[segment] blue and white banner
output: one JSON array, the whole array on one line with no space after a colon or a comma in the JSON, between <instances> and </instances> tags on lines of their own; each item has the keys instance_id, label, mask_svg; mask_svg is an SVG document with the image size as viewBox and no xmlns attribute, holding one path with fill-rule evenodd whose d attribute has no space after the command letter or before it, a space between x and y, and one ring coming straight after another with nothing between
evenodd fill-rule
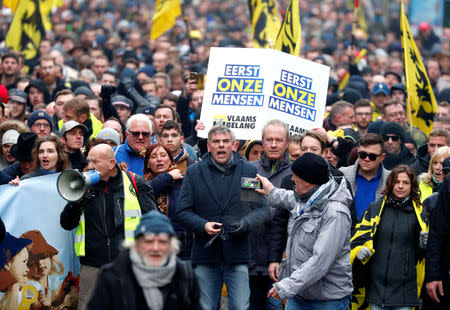
<instances>
[{"instance_id":1,"label":"blue and white banner","mask_svg":"<svg viewBox=\"0 0 450 310\"><path fill-rule=\"evenodd\" d=\"M265 123L273 119L279 119L287 123L291 134L301 134L308 130L322 125L325 108L330 68L326 66L295 56L271 49L235 48L211 48L204 97L202 105L201 120L205 126L205 130L199 131L198 136L205 138L210 128L216 124L222 124L232 129L237 139L249 140L254 139L261 140L261 131Z\"/></svg>"},{"instance_id":2,"label":"blue and white banner","mask_svg":"<svg viewBox=\"0 0 450 310\"><path fill-rule=\"evenodd\" d=\"M57 191L56 184L59 173L20 181L20 185L16 187L8 185L0 186L0 216L4 222L8 233L17 238L23 238L33 241L27 247L28 253L22 257L22 265L12 256L7 265L0 269L2 279L11 278L8 283L0 279L1 290L0 295L0 308L8 303L8 298L17 298L18 309L28 309L26 303L31 300L36 303L46 304L50 302L54 309L77 306L78 290L79 261L74 251L74 231L66 231L60 225L60 215L67 202L61 198ZM23 283L19 288L28 292L19 292L19 298L13 293L15 281ZM14 248L14 242L15 238L11 238L8 244L2 243L3 247L9 247ZM20 276L12 269L21 270ZM13 251L11 256L20 254ZM31 298L38 291L36 298Z\"/></svg>"}]
</instances>

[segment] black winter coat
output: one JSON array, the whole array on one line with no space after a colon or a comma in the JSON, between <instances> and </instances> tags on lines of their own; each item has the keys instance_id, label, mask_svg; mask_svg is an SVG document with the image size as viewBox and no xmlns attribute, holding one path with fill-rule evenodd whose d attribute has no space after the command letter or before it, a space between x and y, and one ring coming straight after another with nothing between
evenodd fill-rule
<instances>
[{"instance_id":1,"label":"black winter coat","mask_svg":"<svg viewBox=\"0 0 450 310\"><path fill-rule=\"evenodd\" d=\"M430 229L427 247L426 265L425 268L426 282L439 281L439 280L450 283L450 211L450 174L447 175L442 184L440 189L436 206L431 214L430 223Z\"/></svg>"},{"instance_id":2,"label":"black winter coat","mask_svg":"<svg viewBox=\"0 0 450 310\"><path fill-rule=\"evenodd\" d=\"M109 179L108 182L101 181L89 189L89 190L81 200L77 202L69 202L61 213L60 219L60 223L63 228L67 230L72 230L78 226L83 209L86 224L85 229L86 235L85 256L80 257L80 263L86 265L98 268L105 264L112 262L120 251L121 245L124 239L124 195L122 174L116 165L117 175ZM139 192L138 198L142 214L144 214L151 210L156 209L156 204L152 189L148 182L142 177L135 174L136 185ZM114 227L110 231L108 227Z\"/></svg>"},{"instance_id":3,"label":"black winter coat","mask_svg":"<svg viewBox=\"0 0 450 310\"><path fill-rule=\"evenodd\" d=\"M249 271L250 275L255 275L260 274L268 276L269 254L269 244L267 241L267 237L270 233L273 220L278 209L269 205L271 217L271 221L268 221L251 232L249 236L251 252L251 261L249 265ZM282 161L277 161L274 170L272 166L273 162L267 160L265 154L262 155L260 159L251 163L257 168L258 174L269 179L270 182L276 187L280 187L281 184L284 178L292 175L291 164L287 150Z\"/></svg>"},{"instance_id":4,"label":"black winter coat","mask_svg":"<svg viewBox=\"0 0 450 310\"><path fill-rule=\"evenodd\" d=\"M413 164L411 166L415 171L417 176L421 175L420 174L428 171L430 160L430 156L428 152L428 145L424 145L418 149L416 157L417 161Z\"/></svg>"},{"instance_id":5,"label":"black winter coat","mask_svg":"<svg viewBox=\"0 0 450 310\"><path fill-rule=\"evenodd\" d=\"M95 290L89 303L86 310L101 310L105 309L112 310L138 310L149 309L146 303L143 291L136 279L131 266L131 261L129 257L129 249L121 252L112 264L105 265L101 270L96 286ZM192 267L189 263L177 259L176 271L171 283L161 288L164 298L164 310L201 310L198 285Z\"/></svg>"},{"instance_id":6,"label":"black winter coat","mask_svg":"<svg viewBox=\"0 0 450 310\"><path fill-rule=\"evenodd\" d=\"M241 177L255 178L257 172L256 168L246 161L237 153L233 153L234 159L233 163L223 173L211 162L211 155L208 153L203 160L188 167L183 183L178 203L176 214L177 219L186 229L194 233L194 239L192 251L192 264L209 264L220 263L241 264L250 262L248 233L238 237L227 236L226 240L219 238L209 247L205 248L206 243L212 238L204 231L204 225L208 222L222 222L225 233L232 230L231 224L243 219L248 223L249 231L266 222L270 216L265 197L262 197L261 202L245 202L240 200L241 188Z\"/></svg>"},{"instance_id":7,"label":"black winter coat","mask_svg":"<svg viewBox=\"0 0 450 310\"><path fill-rule=\"evenodd\" d=\"M411 166L413 166L417 160L416 159L406 147L404 144L402 144L400 153L397 155L386 153L386 157L383 161L383 165L387 170L391 170L397 166L398 165L403 164Z\"/></svg>"},{"instance_id":8,"label":"black winter coat","mask_svg":"<svg viewBox=\"0 0 450 310\"><path fill-rule=\"evenodd\" d=\"M178 255L181 259L185 260L190 259L191 255L192 242L193 240L192 236L192 232L186 231L181 224L176 218L176 210L181 189L182 184L182 180L173 180L172 176L167 172L163 172L150 180L150 184L153 190L156 200L162 194L168 195L169 204L166 216L167 215L171 221L177 237L180 242L180 251Z\"/></svg>"}]
</instances>

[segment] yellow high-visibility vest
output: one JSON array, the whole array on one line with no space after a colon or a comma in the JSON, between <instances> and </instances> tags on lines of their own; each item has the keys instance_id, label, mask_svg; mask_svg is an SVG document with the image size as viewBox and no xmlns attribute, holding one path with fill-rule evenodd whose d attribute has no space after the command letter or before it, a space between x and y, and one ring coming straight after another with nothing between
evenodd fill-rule
<instances>
[{"instance_id":1,"label":"yellow high-visibility vest","mask_svg":"<svg viewBox=\"0 0 450 310\"><path fill-rule=\"evenodd\" d=\"M129 178L126 173L122 171L123 184L124 196L124 228L125 238L128 242L134 240L134 232L139 223L142 214L141 210L137 196L135 186L131 182ZM86 235L85 224L85 218L83 213L82 213L79 224L76 231L75 236L75 241L74 245L75 251L77 256L85 256L85 239ZM133 172L129 172L130 174Z\"/></svg>"}]
</instances>

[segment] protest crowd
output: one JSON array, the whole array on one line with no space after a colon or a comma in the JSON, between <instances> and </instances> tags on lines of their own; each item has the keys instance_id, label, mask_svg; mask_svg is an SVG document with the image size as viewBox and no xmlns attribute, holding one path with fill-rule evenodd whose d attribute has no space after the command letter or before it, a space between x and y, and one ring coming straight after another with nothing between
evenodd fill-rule
<instances>
[{"instance_id":1,"label":"protest crowd","mask_svg":"<svg viewBox=\"0 0 450 310\"><path fill-rule=\"evenodd\" d=\"M276 118L265 123L259 139L236 139L234 130L221 121L206 130L201 116L207 73L216 64L208 62L211 47L260 48L250 16L255 16L258 4L274 5L283 18L290 1L186 0L173 25L152 39L154 1L66 0L50 12L50 24L33 53L29 37L28 50L17 51L7 45L14 14L4 8L0 22L0 184L15 189L29 180L73 169L99 172L99 181L87 189L80 199L68 201L56 222L45 225L57 225L74 234L73 248L80 261L79 277L71 274L54 285L52 275L58 275L59 253L39 231L33 230L14 236L6 220L0 221L0 309L17 309L26 302L25 289L29 285L38 293L26 309L319 309L450 309L450 29L422 22L411 29L426 70L421 81L428 82L428 96L436 103L435 110L423 111L420 126L415 124L409 107L413 90L407 88L400 22L400 1L359 0L364 16L355 30L353 0L298 0L301 19L301 58L331 67L323 126L293 134L285 120Z\"/></svg>"}]
</instances>

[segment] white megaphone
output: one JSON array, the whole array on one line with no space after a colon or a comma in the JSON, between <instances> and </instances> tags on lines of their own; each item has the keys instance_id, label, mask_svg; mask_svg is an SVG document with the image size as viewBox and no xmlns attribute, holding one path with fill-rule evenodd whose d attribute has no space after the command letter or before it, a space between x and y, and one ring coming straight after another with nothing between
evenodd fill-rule
<instances>
[{"instance_id":1,"label":"white megaphone","mask_svg":"<svg viewBox=\"0 0 450 310\"><path fill-rule=\"evenodd\" d=\"M100 172L93 170L81 173L77 170L69 169L62 172L59 176L57 180L57 188L60 195L66 200L70 202L74 201L78 201L84 194L88 188L94 185L100 181Z\"/></svg>"}]
</instances>

